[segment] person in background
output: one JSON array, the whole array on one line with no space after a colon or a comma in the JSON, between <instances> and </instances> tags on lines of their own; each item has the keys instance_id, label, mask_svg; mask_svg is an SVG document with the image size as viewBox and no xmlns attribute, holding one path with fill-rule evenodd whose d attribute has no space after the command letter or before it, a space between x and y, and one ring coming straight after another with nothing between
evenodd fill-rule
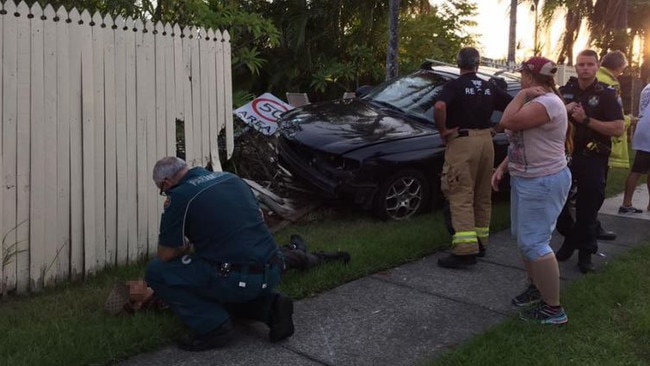
<instances>
[{"instance_id":1,"label":"person in background","mask_svg":"<svg viewBox=\"0 0 650 366\"><path fill-rule=\"evenodd\" d=\"M157 258L151 261L146 268L145 281L152 290L181 320L191 331L178 342L179 348L190 351L201 351L224 346L232 340L232 326L230 315L265 322L269 327L269 338L272 343L280 341L294 334L293 313L293 301L288 297L275 291L284 265L283 257L263 219L258 202L249 186L238 176L225 172L211 172L201 167L189 168L183 160L176 157L166 157L159 160L153 168L153 179L156 186L166 197L161 218Z\"/></svg>"},{"instance_id":2,"label":"person in background","mask_svg":"<svg viewBox=\"0 0 650 366\"><path fill-rule=\"evenodd\" d=\"M647 84L640 94L639 113L639 119L632 138L632 148L636 151L633 165L625 183L625 190L622 204L619 209L619 213L642 213L641 209L632 206L633 195L641 175L647 174L646 183L649 194L650 192L650 154L650 84ZM645 209L650 211L650 201Z\"/></svg>"},{"instance_id":3,"label":"person in background","mask_svg":"<svg viewBox=\"0 0 650 366\"><path fill-rule=\"evenodd\" d=\"M567 204L558 220L568 220L572 222L561 233L566 237L556 256L558 261L568 260L573 254L575 250L579 250L578 266L581 272L586 273L595 270L590 257L598 251L597 237L598 233L597 214L604 200L609 157L611 149L611 136L621 136L624 132L624 117L614 89L597 81L596 76L599 66L597 53L592 50L584 50L578 54L575 66L577 77L570 78L565 86L559 89L566 103L566 110L575 129L574 148L571 157L570 167L577 191L575 201L575 223L570 216Z\"/></svg>"},{"instance_id":4,"label":"person in background","mask_svg":"<svg viewBox=\"0 0 650 366\"><path fill-rule=\"evenodd\" d=\"M483 256L488 245L490 217L491 213L491 195L490 180L494 164L494 150L490 117L495 109L502 111L513 98L495 84L479 78L476 73L480 63L480 53L473 47L464 47L457 53L457 64L460 70L460 77L445 84L434 106L434 117L441 139L446 146L441 181L441 189L448 201L451 226L452 242L451 254L438 260L438 265L445 268L464 268L477 263L476 256Z\"/></svg>"},{"instance_id":5,"label":"person in background","mask_svg":"<svg viewBox=\"0 0 650 366\"><path fill-rule=\"evenodd\" d=\"M606 84L611 87L616 91L617 98L624 115L625 114L623 106L621 85L618 79L621 76L628 65L627 58L623 52L616 50L609 52L603 56L596 77L599 82ZM627 133L625 133L619 137L612 137L612 147L615 143L621 148L621 152L614 156L614 149L608 161L611 168L622 168L629 169L629 159ZM626 132L631 124L631 116L624 116Z\"/></svg>"},{"instance_id":6,"label":"person in background","mask_svg":"<svg viewBox=\"0 0 650 366\"><path fill-rule=\"evenodd\" d=\"M559 267L550 243L557 219L567 199L571 184L571 173L567 165L566 152L572 149L570 127L564 103L555 86L554 76L558 69L553 62L543 57L533 57L522 63L520 68L522 89L504 111L500 124L506 131L510 143L507 156L494 172L491 183L494 190L498 192L499 184L506 172L510 172L511 200L511 230L516 239L528 274L529 286L522 294L515 297L512 301L516 306L537 305L519 313L521 319L546 324L564 324L569 320L560 303L560 288Z\"/></svg>"},{"instance_id":7,"label":"person in background","mask_svg":"<svg viewBox=\"0 0 650 366\"><path fill-rule=\"evenodd\" d=\"M628 65L627 59L624 53L618 50L609 52L601 59L601 66L596 75L598 81L606 84L615 89L619 102L622 106L621 86L618 78L623 72ZM629 159L627 133L626 131L621 137L612 137L612 147L617 146L621 153L614 157L615 150L613 149L609 159L609 164L610 168L624 168L629 169ZM619 209L619 213L638 213L643 211L634 208L629 205L622 205ZM631 116L625 115L625 130L627 131L631 124ZM598 224L600 227L600 220Z\"/></svg>"}]
</instances>

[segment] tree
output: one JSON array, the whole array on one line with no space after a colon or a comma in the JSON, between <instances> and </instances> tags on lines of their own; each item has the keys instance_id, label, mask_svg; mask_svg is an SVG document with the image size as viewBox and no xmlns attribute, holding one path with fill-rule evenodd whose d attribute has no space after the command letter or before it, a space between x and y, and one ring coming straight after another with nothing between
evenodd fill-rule
<instances>
[{"instance_id":1,"label":"tree","mask_svg":"<svg viewBox=\"0 0 650 366\"><path fill-rule=\"evenodd\" d=\"M627 0L597 0L594 6L593 11L589 16L589 20L590 38L598 48L602 49L602 54L606 53L610 50L619 50L626 53L630 46L631 40L627 32L627 15L628 13Z\"/></svg>"},{"instance_id":2,"label":"tree","mask_svg":"<svg viewBox=\"0 0 650 366\"><path fill-rule=\"evenodd\" d=\"M53 5L62 5L106 13L137 17L141 19L228 30L230 34L233 56L233 86L238 96L247 93L248 97L266 92L282 95L287 91L308 91L312 100L336 98L362 84L375 84L385 79L386 67L382 61L387 59L386 41L389 33L389 0L189 0L52 0ZM460 45L471 44L471 37L463 33L462 28L469 0L450 0L448 7L438 12L432 10L428 0L399 0L399 68L413 70L426 57L452 60Z\"/></svg>"},{"instance_id":3,"label":"tree","mask_svg":"<svg viewBox=\"0 0 650 366\"><path fill-rule=\"evenodd\" d=\"M573 48L584 20L589 19L589 15L593 12L593 5L592 0L545 0L541 10L541 19L543 27L549 27L551 23L555 18L558 11L562 10L566 11L564 19L565 27L560 42L557 63L572 65L573 59Z\"/></svg>"},{"instance_id":4,"label":"tree","mask_svg":"<svg viewBox=\"0 0 650 366\"><path fill-rule=\"evenodd\" d=\"M461 47L474 44L474 36L465 32L465 30L477 25L471 18L476 14L476 5L468 2L458 2L454 4L445 4L427 14L423 14L417 17L412 17L408 14L403 15L400 20L400 69L415 70L427 58L451 63L455 63L456 54Z\"/></svg>"},{"instance_id":5,"label":"tree","mask_svg":"<svg viewBox=\"0 0 650 366\"><path fill-rule=\"evenodd\" d=\"M87 10L93 13L97 11L103 14L118 15L150 21L177 24L183 28L187 26L193 26L217 29L228 30L231 36L232 62L233 68L234 104L238 105L251 98L248 92L252 87L254 80L268 61L261 56L261 50L270 47L276 47L279 42L279 33L271 21L256 13L248 11L242 7L240 1L216 0L62 0L39 0L44 5L50 3L56 9L63 5L68 10L76 7L79 11Z\"/></svg>"},{"instance_id":6,"label":"tree","mask_svg":"<svg viewBox=\"0 0 650 366\"><path fill-rule=\"evenodd\" d=\"M590 42L594 44L603 54L609 51L618 49L629 54L634 35L639 35L643 40L647 32L645 31L650 23L650 5L647 0L588 0L546 0L542 11L546 26L560 8L566 10L565 28L560 45L560 51L558 57L558 62L571 64L573 59L572 50L582 23L586 21L588 25ZM650 56L650 49L647 54Z\"/></svg>"},{"instance_id":7,"label":"tree","mask_svg":"<svg viewBox=\"0 0 650 366\"><path fill-rule=\"evenodd\" d=\"M387 60L387 42L389 31L389 0L376 1L364 0L355 1L335 0L276 0L272 2L261 0L246 2L251 6L246 10L266 15L280 31L280 46L262 50L262 57L274 60L264 68L256 82L255 92L269 91L280 96L286 91L301 91L310 93L310 100L339 98L344 91L354 90L360 85L378 83L386 78L385 63L380 60ZM399 69L404 69L403 56L413 44L417 46L418 42L409 42L406 47L404 43L404 29L407 23L425 17L439 24L445 12L432 11L427 0L400 0L399 7ZM446 29L437 29L435 33L421 34L420 42L429 43L431 38L439 38L440 43L447 39L453 27ZM468 0L454 0L449 8L455 11L456 7L465 4ZM430 52L423 57L432 57ZM423 61L420 57L417 66Z\"/></svg>"}]
</instances>

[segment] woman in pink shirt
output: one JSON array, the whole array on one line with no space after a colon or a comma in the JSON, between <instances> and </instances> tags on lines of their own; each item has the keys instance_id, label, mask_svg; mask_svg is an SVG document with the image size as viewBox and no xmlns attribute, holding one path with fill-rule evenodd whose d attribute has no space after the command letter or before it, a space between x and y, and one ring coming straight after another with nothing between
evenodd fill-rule
<instances>
[{"instance_id":1,"label":"woman in pink shirt","mask_svg":"<svg viewBox=\"0 0 650 366\"><path fill-rule=\"evenodd\" d=\"M554 78L557 68L553 62L543 57L532 57L520 66L522 89L504 111L499 127L506 129L510 143L507 156L494 172L491 184L496 191L505 172L509 172L511 181L511 230L516 239L531 282L526 290L511 301L518 306L535 305L520 312L520 318L544 324L565 324L569 319L561 306L559 295L560 285L558 264L550 244L551 236L556 224L557 218L565 203L571 184L571 174L567 164L566 154L571 140L566 138L570 127L565 105L556 88Z\"/></svg>"}]
</instances>

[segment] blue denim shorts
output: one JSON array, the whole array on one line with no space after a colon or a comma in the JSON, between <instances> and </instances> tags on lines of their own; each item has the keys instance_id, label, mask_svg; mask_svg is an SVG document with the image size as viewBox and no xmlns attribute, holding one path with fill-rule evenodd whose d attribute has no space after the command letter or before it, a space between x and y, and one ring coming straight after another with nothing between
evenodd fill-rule
<instances>
[{"instance_id":1,"label":"blue denim shorts","mask_svg":"<svg viewBox=\"0 0 650 366\"><path fill-rule=\"evenodd\" d=\"M535 260L552 252L550 241L559 215L566 201L571 185L571 174L568 167L555 174L533 178L527 178L511 176L511 233L516 239L522 256L530 260Z\"/></svg>"}]
</instances>

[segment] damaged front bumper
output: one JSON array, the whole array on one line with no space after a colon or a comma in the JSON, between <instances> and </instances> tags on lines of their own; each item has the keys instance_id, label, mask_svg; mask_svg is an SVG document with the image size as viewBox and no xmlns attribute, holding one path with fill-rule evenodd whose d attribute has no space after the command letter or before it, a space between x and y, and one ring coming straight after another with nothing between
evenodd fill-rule
<instances>
[{"instance_id":1,"label":"damaged front bumper","mask_svg":"<svg viewBox=\"0 0 650 366\"><path fill-rule=\"evenodd\" d=\"M278 154L280 164L289 170L292 174L305 182L326 198L335 199L352 199L355 204L367 209L371 208L374 196L378 188L376 183L369 180L362 179L364 175L358 161L356 169L350 169L341 162L342 158L320 153L284 138L280 138L278 142Z\"/></svg>"}]
</instances>

